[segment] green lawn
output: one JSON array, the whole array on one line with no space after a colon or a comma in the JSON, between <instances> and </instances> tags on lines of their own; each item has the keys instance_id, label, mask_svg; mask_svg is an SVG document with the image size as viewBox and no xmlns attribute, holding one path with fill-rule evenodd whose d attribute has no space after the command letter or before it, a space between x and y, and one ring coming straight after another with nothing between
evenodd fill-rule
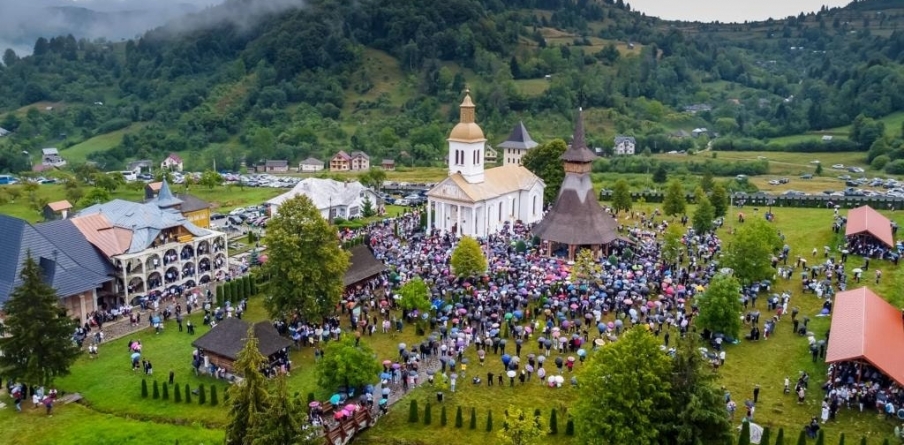
<instances>
[{"instance_id":1,"label":"green lawn","mask_svg":"<svg viewBox=\"0 0 904 445\"><path fill-rule=\"evenodd\" d=\"M151 431L158 432L154 442L208 443L221 441L226 412L223 402L224 382L194 376L190 369L192 337L177 331L172 321L160 336L147 329L129 337L102 345L99 359L82 358L74 365L72 374L56 382L61 391L83 393L87 405L57 406L54 418L46 418L36 411L20 415L9 409L0 411L0 427L26 430L9 443L67 443L109 431L110 443L138 443ZM568 409L579 393L567 383L560 389L543 388L535 379L527 385L473 386L470 380L475 374L486 380L486 371L500 372L499 356L490 354L483 368L472 352L467 353L470 360L466 374L459 378L457 391L446 396L448 426L439 426L440 412L433 389L426 386L411 392L423 412L426 401L433 401L433 425L411 425L407 421L409 399L395 405L388 416L362 438L366 444L475 443L495 439L495 433L485 433L486 411L493 410L494 431L501 427L503 410L511 404L532 412L539 408L545 425L552 407L558 410L559 435L554 442L568 444L577 442L564 436ZM810 361L805 338L791 334L790 321L782 319L773 338L755 343L746 341L727 347L727 363L719 372L722 383L738 402L750 397L753 386L758 383L762 389L755 422L775 428L782 427L792 440L807 420L819 412L819 387L825 375L826 365ZM199 406L195 395L192 405L140 398L141 373L130 371L127 344L129 338L142 339L144 354L154 364L155 376L161 383L172 368L180 385L216 384L220 398L220 407ZM809 258L812 248L831 244L834 237L830 227L833 212L827 210L774 208L777 227L792 247L792 258L799 253ZM828 443L837 443L838 434L845 432L849 441L868 434L873 444L890 435L893 425L872 412L862 413L842 409L837 419L825 426ZM325 399L331 388L319 388L311 349L292 352L293 368L289 389L305 397L312 392ZM800 306L802 316L811 317L810 330L822 338L831 319L815 317L822 303L814 296L801 294L799 278L776 284L775 290L792 290L791 306ZM409 325L399 336L380 334L362 339L376 350L376 361L396 357L398 342L413 344L419 340ZM884 271L883 282L873 288L897 306L904 306L904 296L895 290L903 275L890 264L872 262L872 268ZM792 396L782 395L782 380L787 375L793 379L802 369L811 373L811 390L804 405L798 405ZM267 318L261 302L255 298L244 318L251 321ZM459 430L454 427L455 408L463 406L465 427ZM470 407L477 408L478 429L469 431ZM536 352L535 342L526 342L522 354ZM904 213L886 213L900 224L904 224ZM726 244L732 241L726 228L719 231ZM51 441L57 431L65 437L65 441ZM849 260L848 269L861 265L858 259ZM758 217L751 208L744 209L749 217ZM875 275L868 271L864 282L871 282ZM638 209L652 210L653 205L637 205ZM727 227L736 227L736 221L729 217ZM198 337L208 329L199 325ZM634 222L623 217L621 223L630 225ZM759 309L766 305L761 299Z\"/></svg>"},{"instance_id":2,"label":"green lawn","mask_svg":"<svg viewBox=\"0 0 904 445\"><path fill-rule=\"evenodd\" d=\"M782 145L812 140L821 140L822 136L829 135L838 138L847 139L851 129L851 125L848 125L819 131L813 131L802 134L781 137L769 139L769 143L775 143ZM885 123L885 135L892 137L900 136L902 131L902 124L904 124L904 111L899 111L878 119Z\"/></svg>"},{"instance_id":3,"label":"green lawn","mask_svg":"<svg viewBox=\"0 0 904 445\"><path fill-rule=\"evenodd\" d=\"M61 155L69 162L82 163L86 161L88 155L95 152L108 150L115 147L121 143L122 139L125 134L134 132L139 130L143 126L140 124L134 124L126 128L96 136L62 150Z\"/></svg>"}]
</instances>

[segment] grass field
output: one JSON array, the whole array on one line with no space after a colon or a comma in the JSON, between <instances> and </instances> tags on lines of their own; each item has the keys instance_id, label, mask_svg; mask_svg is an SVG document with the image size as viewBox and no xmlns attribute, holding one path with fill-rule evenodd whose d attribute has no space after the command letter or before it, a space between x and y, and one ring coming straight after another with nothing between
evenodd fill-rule
<instances>
[{"instance_id":1,"label":"grass field","mask_svg":"<svg viewBox=\"0 0 904 445\"><path fill-rule=\"evenodd\" d=\"M214 443L223 440L220 428L225 420L222 392L226 387L210 379L193 376L190 371L191 337L177 331L171 321L161 336L148 331L102 345L98 360L82 358L76 364L71 375L58 380L59 389L69 392L78 391L84 395L88 406L75 405L57 406L55 416L47 419L39 410L20 415L9 409L0 411L0 429L25 431L7 443L83 443L86 437L111 441L98 443L138 443L153 431L157 443L171 443L178 437L181 443ZM453 395L446 391L447 427L439 426L440 409L431 388L425 386L412 392L422 412L427 401L433 401L433 426L407 424L408 400L401 401L377 426L360 439L366 444L410 444L477 443L496 440L495 433L485 433L486 411L493 410L494 431L501 427L503 410L511 404L531 412L540 408L542 421L547 424L552 407L558 410L559 436L549 442L571 444L577 442L564 436L568 409L580 391L567 384L561 389L548 389L534 381L527 385L476 387L469 382L472 376L486 377L487 369L499 373L499 355L488 354L486 367L480 367L472 351L468 352L470 363ZM785 428L786 437L793 439L809 418L819 413L819 387L826 373L826 365L810 361L805 338L791 334L790 321L784 318L770 340L727 346L727 364L719 371L720 381L739 403L750 397L754 384L762 387L755 421L762 425ZM162 382L172 368L180 385L217 384L221 406L215 407L193 405L139 398L140 376L129 369L126 345L129 338L141 338L146 357L154 363L155 377ZM792 249L790 256L803 255L814 264L821 259L809 257L811 249L833 244L832 211L816 209L774 208L776 229L781 232ZM865 434L873 445L890 435L893 425L872 412L861 413L843 409L836 419L825 426L827 443L836 443L842 431L851 442ZM774 291L791 290L791 304L812 320L808 328L822 339L831 319L816 316L823 302L811 294L801 294L799 278L775 283ZM904 295L897 291L904 275L889 263L873 261L864 281L896 306L904 306ZM305 397L310 391L324 398L328 389L318 388L311 349L292 352L293 370L289 388ZM375 349L377 361L397 356L397 342L415 343L419 340L409 325L398 337L379 334L363 339ZM794 377L803 369L811 374L811 387L805 404L799 406L792 396L781 394L783 377ZM253 300L245 318L253 321L267 318L259 300ZM730 230L739 224L730 217L719 233L726 245L731 242ZM463 406L465 428L454 428L455 408ZM469 430L470 407L477 409L477 430ZM872 285L875 268L884 271L879 286ZM885 213L899 224L904 224L904 213ZM534 341L525 343L522 354L537 352ZM636 210L651 211L654 205L636 205ZM855 257L847 265L849 270L861 264ZM621 222L627 226L636 223L623 215ZM745 210L749 217L761 217L749 208ZM766 310L760 299L757 309ZM199 326L199 336L208 328Z\"/></svg>"},{"instance_id":2,"label":"grass field","mask_svg":"<svg viewBox=\"0 0 904 445\"><path fill-rule=\"evenodd\" d=\"M821 140L822 136L829 135L835 138L847 139L851 129L850 125L843 126L819 131L813 131L802 134L781 137L769 139L768 142L783 145L812 140ZM902 133L902 125L904 125L904 112L897 112L878 119L885 124L885 135L892 137L900 136Z\"/></svg>"},{"instance_id":3,"label":"grass field","mask_svg":"<svg viewBox=\"0 0 904 445\"><path fill-rule=\"evenodd\" d=\"M117 146L121 143L122 139L125 134L134 132L139 130L144 125L138 124L134 124L126 128L96 136L62 150L61 155L69 162L78 163L82 163L86 161L88 155L95 152L108 150Z\"/></svg>"}]
</instances>

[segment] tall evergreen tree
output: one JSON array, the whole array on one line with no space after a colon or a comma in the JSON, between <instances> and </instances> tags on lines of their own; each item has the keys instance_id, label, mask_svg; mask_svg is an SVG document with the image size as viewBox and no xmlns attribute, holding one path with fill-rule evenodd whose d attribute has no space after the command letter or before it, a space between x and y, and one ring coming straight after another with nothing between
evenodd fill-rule
<instances>
[{"instance_id":1,"label":"tall evergreen tree","mask_svg":"<svg viewBox=\"0 0 904 445\"><path fill-rule=\"evenodd\" d=\"M0 357L0 374L33 385L49 387L56 377L68 374L70 368L80 353L79 348L71 339L77 325L61 306L56 291L44 281L44 272L29 251L20 271L21 284L15 288L3 307L6 316L4 325L0 325L0 349L3 353Z\"/></svg>"},{"instance_id":2,"label":"tall evergreen tree","mask_svg":"<svg viewBox=\"0 0 904 445\"><path fill-rule=\"evenodd\" d=\"M270 395L267 391L265 378L260 370L266 363L266 359L259 353L258 340L254 335L253 328L249 328L245 345L238 355L238 359L235 363L235 372L244 378L241 382L230 387L227 391L229 395L229 422L226 429L226 443L230 445L242 444L249 445L253 443L253 432L258 431L265 422L268 410L271 404Z\"/></svg>"},{"instance_id":3,"label":"tall evergreen tree","mask_svg":"<svg viewBox=\"0 0 904 445\"><path fill-rule=\"evenodd\" d=\"M252 445L311 445L323 443L316 436L311 434L314 430L305 430L307 419L304 409L304 404L296 397L290 397L285 376L281 375L275 379L271 395L271 404L262 422L252 431Z\"/></svg>"},{"instance_id":4,"label":"tall evergreen tree","mask_svg":"<svg viewBox=\"0 0 904 445\"><path fill-rule=\"evenodd\" d=\"M620 211L630 211L633 203L628 182L624 179L620 179L616 183L613 189L612 200L612 207L616 214Z\"/></svg>"},{"instance_id":5,"label":"tall evergreen tree","mask_svg":"<svg viewBox=\"0 0 904 445\"><path fill-rule=\"evenodd\" d=\"M784 433L783 428L780 428L779 430L776 438L775 445L784 445Z\"/></svg>"},{"instance_id":6,"label":"tall evergreen tree","mask_svg":"<svg viewBox=\"0 0 904 445\"><path fill-rule=\"evenodd\" d=\"M742 422L742 426L739 437L738 445L750 445L750 426L748 421Z\"/></svg>"}]
</instances>

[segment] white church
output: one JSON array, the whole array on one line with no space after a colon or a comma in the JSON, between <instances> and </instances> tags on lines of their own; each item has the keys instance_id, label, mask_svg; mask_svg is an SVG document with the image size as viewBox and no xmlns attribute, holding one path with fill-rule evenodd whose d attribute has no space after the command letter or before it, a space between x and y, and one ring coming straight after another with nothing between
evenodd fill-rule
<instances>
[{"instance_id":1,"label":"white church","mask_svg":"<svg viewBox=\"0 0 904 445\"><path fill-rule=\"evenodd\" d=\"M545 185L540 178L521 165L509 165L488 169L484 168L486 141L483 131L475 121L475 106L467 90L464 99L460 106L460 122L453 128L448 139L449 147L448 161L449 176L428 192L428 227L441 232L453 233L462 236L483 237L501 230L506 223L512 224L517 221L527 224L534 224L543 218L543 200Z\"/></svg>"}]
</instances>

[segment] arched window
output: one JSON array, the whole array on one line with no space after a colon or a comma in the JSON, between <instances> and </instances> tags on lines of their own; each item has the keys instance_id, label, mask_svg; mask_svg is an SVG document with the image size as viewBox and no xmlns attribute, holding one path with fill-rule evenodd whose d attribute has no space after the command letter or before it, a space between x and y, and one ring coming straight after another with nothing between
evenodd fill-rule
<instances>
[{"instance_id":1,"label":"arched window","mask_svg":"<svg viewBox=\"0 0 904 445\"><path fill-rule=\"evenodd\" d=\"M497 204L498 208L498 221L502 222L503 206L503 202L500 202Z\"/></svg>"},{"instance_id":2,"label":"arched window","mask_svg":"<svg viewBox=\"0 0 904 445\"><path fill-rule=\"evenodd\" d=\"M533 214L536 215L538 214L537 208L538 200L536 195L533 196L532 204Z\"/></svg>"}]
</instances>

